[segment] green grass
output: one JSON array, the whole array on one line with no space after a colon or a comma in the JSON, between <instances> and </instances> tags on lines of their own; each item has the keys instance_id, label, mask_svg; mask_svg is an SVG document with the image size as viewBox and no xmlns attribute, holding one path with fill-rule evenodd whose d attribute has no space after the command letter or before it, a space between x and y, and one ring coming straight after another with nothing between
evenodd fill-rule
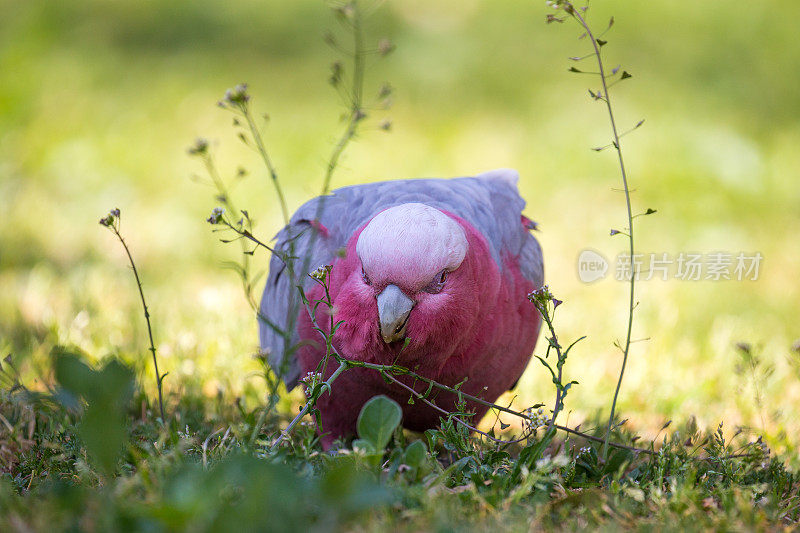
<instances>
[{"instance_id":1,"label":"green grass","mask_svg":"<svg viewBox=\"0 0 800 533\"><path fill-rule=\"evenodd\" d=\"M203 221L214 204L211 189L190 180L203 169L185 151L197 136L209 137L226 176L242 165L251 173L233 192L256 219L258 235L269 238L281 224L274 193L256 156L237 143L228 115L214 105L226 88L247 80L257 111L271 114L266 136L293 209L320 190L327 155L341 125L339 101L327 83L328 64L337 56L321 42L334 20L319 2L242 1L222 9L212 2L83 2L0 2L0 213L0 356L9 352L25 386L43 392L53 383L50 352L59 345L79 349L93 363L116 355L133 366L148 399L155 393L137 295L123 252L96 220L114 206L124 211L123 232L133 249L148 295L173 426L161 434L148 415L131 426L150 443L163 440L162 449L129 444L121 476L102 484L74 438L74 415L38 412L31 447L2 477L14 523L42 529L78 518L84 502L91 511L112 502L105 520L143 520L171 483L179 483L200 453L181 454L221 427L239 428L230 442L246 434L247 416L262 404L265 387L258 360L256 324L233 274L220 267L236 250L220 245ZM682 8L662 0L643 3L605 1L591 7L596 20L617 19L605 52L635 76L617 89L616 104L623 125L647 118L643 128L624 139L636 206L659 212L639 221L638 248L644 252L760 251L765 257L758 282L640 282L634 339L650 339L634 344L621 396L621 418L645 438L653 438L666 420L696 418L701 428L748 426L746 436L761 435L795 469L800 415L800 367L791 345L799 339L799 230L800 115L796 2ZM371 92L385 79L396 88L390 133L366 130L346 154L333 186L392 178L465 175L500 166L518 168L529 217L541 223L547 282L564 304L557 325L562 339L589 335L571 354L564 377L578 380L567 401L569 422L600 420L599 410L608 409L621 360L613 341L624 336L626 285L610 280L584 286L576 276L575 260L584 247L614 258L625 246L607 232L625 224L612 153L588 150L608 142L604 111L584 96L588 78L567 74L567 57L585 52L572 29L542 23L546 8L537 2L428 2L401 0L385 4L366 24L371 39L387 35L399 46L391 57L368 67ZM341 522L369 529L393 527L424 529L467 522L524 528L533 515L570 527L626 523L628 512L643 527L662 520L697 527L746 528L780 516L780 496L754 507L751 490L737 481L720 488L688 483L677 490L647 491L644 502L613 486L623 478L607 477L602 487L580 491L563 478L520 500L452 475L426 487L399 477L401 501ZM755 345L763 366L775 369L761 387L764 408L756 406L751 373L736 373L740 340ZM517 407L551 399L550 380L541 365L531 364L515 393ZM303 468L327 469L307 460L314 448L301 446L289 464L312 485L297 490L323 491ZM11 418L4 402L2 412L16 430L12 438L0 420L0 444L27 437L27 415ZM63 493L41 480L64 474L74 487ZM301 398L297 390L279 406L285 416ZM240 447L218 450L217 461ZM45 510L26 509L32 498Z\"/></svg>"},{"instance_id":2,"label":"green grass","mask_svg":"<svg viewBox=\"0 0 800 533\"><path fill-rule=\"evenodd\" d=\"M170 421L166 427L156 422L157 408L139 393L124 411L108 410L107 405L125 397L125 371L90 370L62 352L56 360L60 385L52 394L35 394L20 387L0 398L9 427L0 448L5 474L0 480L0 525L5 530L171 530L210 531L222 529L281 530L453 530L491 527L506 530L599 528L603 529L734 530L764 529L796 523L800 509L796 474L765 448L719 427L705 435L692 421L662 439L657 453L637 455L626 450L613 450L605 463L598 458L600 445L571 440L554 440L542 429L521 444L497 446L479 442L458 425L444 419L441 428L418 436L395 430L401 409L388 399L358 423L361 440L330 454L321 451L312 423L300 423L286 444L273 450L270 444L279 430L280 417L270 416L262 437L249 447L248 437L259 412L186 393L170 407ZM633 434L618 429L613 440L631 442Z\"/></svg>"}]
</instances>

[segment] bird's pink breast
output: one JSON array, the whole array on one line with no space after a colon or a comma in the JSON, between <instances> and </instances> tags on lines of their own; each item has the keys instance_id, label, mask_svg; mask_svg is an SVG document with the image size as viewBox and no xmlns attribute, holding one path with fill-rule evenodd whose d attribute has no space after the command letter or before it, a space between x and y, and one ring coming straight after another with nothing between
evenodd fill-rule
<instances>
[{"instance_id":1,"label":"bird's pink breast","mask_svg":"<svg viewBox=\"0 0 800 533\"><path fill-rule=\"evenodd\" d=\"M513 385L526 367L534 348L540 325L540 316L525 296L536 287L520 273L516 257L504 253L502 275L491 255L484 237L465 221L453 214L447 213L461 225L467 235L469 250L461 266L451 274L441 294L415 293L416 305L410 316L406 333L411 340L401 353L399 343L385 344L379 334L376 295L383 287L366 285L362 279L360 262L355 252L355 245L362 228L355 233L348 242L345 256L334 263L329 283L330 294L334 304L334 322L343 321L334 337L334 346L345 358L383 364L397 363L427 377L451 386L466 380L460 389L491 402ZM352 434L361 406L375 394L385 394L397 400L404 409L404 426L421 431L437 425L441 414L419 401L409 405L409 393L398 386L388 384L377 372L366 369L353 369L341 375L334 384L332 394L325 394L318 404L322 417L323 444L329 445L335 438ZM298 355L304 374L317 368L325 353L321 338L305 314L299 322L300 337L314 341L300 349ZM405 277L396 275L390 280L410 295L415 291L412 273ZM447 394L433 395L436 404L447 410L454 409L454 398ZM401 381L422 392L428 387L405 376ZM330 317L320 312L316 320L323 329L329 330ZM307 293L311 300L323 297L322 287L317 287ZM477 412L475 423L487 411L484 407L474 404L469 406ZM332 359L326 367L328 376L337 367Z\"/></svg>"}]
</instances>

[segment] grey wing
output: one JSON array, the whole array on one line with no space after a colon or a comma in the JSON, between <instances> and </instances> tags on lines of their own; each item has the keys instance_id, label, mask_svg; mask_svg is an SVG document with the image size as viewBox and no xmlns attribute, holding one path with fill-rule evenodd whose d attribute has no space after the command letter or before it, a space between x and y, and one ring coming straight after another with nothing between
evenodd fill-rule
<instances>
[{"instance_id":1,"label":"grey wing","mask_svg":"<svg viewBox=\"0 0 800 533\"><path fill-rule=\"evenodd\" d=\"M502 243L503 249L513 257L517 257L520 270L523 276L534 284L536 288L541 287L544 281L544 273L543 256L540 244L523 223L521 218L525 203L519 194L517 187L518 175L516 171L508 169L500 169L479 175L475 178L483 180L485 186L492 191L491 198L494 221L493 231L499 232L495 236L495 242Z\"/></svg>"},{"instance_id":2,"label":"grey wing","mask_svg":"<svg viewBox=\"0 0 800 533\"><path fill-rule=\"evenodd\" d=\"M541 287L544 282L543 254L540 245L533 235L529 234L525 240L519 255L519 268L525 278L533 282L535 288Z\"/></svg>"},{"instance_id":3,"label":"grey wing","mask_svg":"<svg viewBox=\"0 0 800 533\"><path fill-rule=\"evenodd\" d=\"M306 274L322 265L331 264L337 249L343 244L336 234L325 234L311 224L320 217L320 202L324 201L323 209L327 212L341 210L338 199L330 196L314 198L302 206L293 216L289 224L277 234L275 248L278 253L271 256L269 273L261 302L259 316L259 327L260 345L267 354L269 364L275 374L282 378L289 390L297 385L300 374L300 367L294 352L300 339L297 330L298 315L303 311L301 298L297 286L301 283L306 290L312 282ZM287 267L287 262L291 262L292 268Z\"/></svg>"}]
</instances>

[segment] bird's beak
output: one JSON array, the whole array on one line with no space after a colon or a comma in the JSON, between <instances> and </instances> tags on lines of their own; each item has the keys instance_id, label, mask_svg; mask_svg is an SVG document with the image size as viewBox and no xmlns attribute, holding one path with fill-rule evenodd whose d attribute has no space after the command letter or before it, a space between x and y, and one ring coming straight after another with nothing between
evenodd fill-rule
<instances>
[{"instance_id":1,"label":"bird's beak","mask_svg":"<svg viewBox=\"0 0 800 533\"><path fill-rule=\"evenodd\" d=\"M380 329L382 338L387 344L402 339L404 336L409 315L415 303L409 298L395 285L388 285L377 297L377 303Z\"/></svg>"}]
</instances>

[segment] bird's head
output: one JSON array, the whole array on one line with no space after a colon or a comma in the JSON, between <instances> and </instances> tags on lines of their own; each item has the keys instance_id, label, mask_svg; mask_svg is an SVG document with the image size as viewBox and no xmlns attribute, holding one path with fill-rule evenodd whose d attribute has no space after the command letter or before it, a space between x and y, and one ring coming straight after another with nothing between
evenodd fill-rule
<instances>
[{"instance_id":1,"label":"bird's head","mask_svg":"<svg viewBox=\"0 0 800 533\"><path fill-rule=\"evenodd\" d=\"M489 263L494 264L484 240L467 223L455 216L421 203L406 203L385 210L377 214L351 239L340 275L344 275L336 297L337 318L344 322L338 334L350 347L352 355L377 350L384 353L396 353L408 343L407 355L413 358L414 349L428 353L441 351L439 345L452 348L471 334L473 324L478 318L478 287L486 282L489 292L498 281L495 273L486 273Z\"/></svg>"},{"instance_id":2,"label":"bird's head","mask_svg":"<svg viewBox=\"0 0 800 533\"><path fill-rule=\"evenodd\" d=\"M387 344L404 338L411 313L415 306L422 302L433 303L438 299L447 299L448 279L461 266L469 247L466 235L459 223L435 208L419 203L408 203L393 207L381 212L373 218L359 235L356 246L356 252L360 262L362 282L374 290L377 306L380 335Z\"/></svg>"}]
</instances>

